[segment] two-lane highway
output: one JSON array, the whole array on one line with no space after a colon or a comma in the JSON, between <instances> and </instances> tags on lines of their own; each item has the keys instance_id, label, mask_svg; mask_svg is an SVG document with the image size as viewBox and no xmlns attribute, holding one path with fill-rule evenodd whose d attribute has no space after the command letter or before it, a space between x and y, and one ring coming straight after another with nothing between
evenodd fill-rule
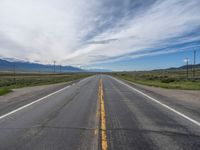
<instances>
[{"instance_id":1,"label":"two-lane highway","mask_svg":"<svg viewBox=\"0 0 200 150\"><path fill-rule=\"evenodd\" d=\"M176 112L171 106L167 108L160 99L158 103L146 95L135 90L125 83L107 75L97 75L82 80L79 82L47 96L36 100L34 102L27 104L23 107L14 110L9 113L0 116L0 150L87 150L143 150L148 149L174 150L178 149L189 150L198 150L200 146L200 127L198 124L200 120L193 120L192 116L184 116L184 112Z\"/></svg>"}]
</instances>

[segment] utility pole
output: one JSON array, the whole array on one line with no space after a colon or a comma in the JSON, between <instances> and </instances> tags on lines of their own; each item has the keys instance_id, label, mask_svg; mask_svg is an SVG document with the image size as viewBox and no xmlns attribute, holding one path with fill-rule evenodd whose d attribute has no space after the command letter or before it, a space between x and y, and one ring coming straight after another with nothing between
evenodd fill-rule
<instances>
[{"instance_id":1,"label":"utility pole","mask_svg":"<svg viewBox=\"0 0 200 150\"><path fill-rule=\"evenodd\" d=\"M60 74L61 72L61 63L60 65Z\"/></svg>"},{"instance_id":2,"label":"utility pole","mask_svg":"<svg viewBox=\"0 0 200 150\"><path fill-rule=\"evenodd\" d=\"M13 81L15 85L16 83L16 65L14 61L13 63Z\"/></svg>"},{"instance_id":3,"label":"utility pole","mask_svg":"<svg viewBox=\"0 0 200 150\"><path fill-rule=\"evenodd\" d=\"M187 80L189 76L188 74L189 72L188 73L189 66L188 68L189 59L187 58L183 60L185 61L183 62L186 62L187 74Z\"/></svg>"},{"instance_id":4,"label":"utility pole","mask_svg":"<svg viewBox=\"0 0 200 150\"><path fill-rule=\"evenodd\" d=\"M54 65L54 74L56 69L55 67L56 61L53 61Z\"/></svg>"},{"instance_id":5,"label":"utility pole","mask_svg":"<svg viewBox=\"0 0 200 150\"><path fill-rule=\"evenodd\" d=\"M196 70L195 69L196 65L195 67L196 63L196 50L194 50L194 58L193 71L193 77L195 77L195 72Z\"/></svg>"}]
</instances>

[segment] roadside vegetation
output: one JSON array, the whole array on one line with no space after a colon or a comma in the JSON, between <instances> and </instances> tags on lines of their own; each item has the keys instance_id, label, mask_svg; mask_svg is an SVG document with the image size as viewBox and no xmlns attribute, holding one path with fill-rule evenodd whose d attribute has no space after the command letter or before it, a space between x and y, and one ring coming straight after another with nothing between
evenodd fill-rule
<instances>
[{"instance_id":1,"label":"roadside vegetation","mask_svg":"<svg viewBox=\"0 0 200 150\"><path fill-rule=\"evenodd\" d=\"M7 88L0 88L0 96L8 93L12 91L11 90Z\"/></svg>"},{"instance_id":2,"label":"roadside vegetation","mask_svg":"<svg viewBox=\"0 0 200 150\"><path fill-rule=\"evenodd\" d=\"M186 70L162 70L148 71L144 71L126 72L120 72L112 73L113 76L123 79L133 82L145 85L159 87L171 89L181 89L196 90L200 90L200 69L197 69L195 73L195 77L193 74L192 69L189 73L187 78Z\"/></svg>"},{"instance_id":3,"label":"roadside vegetation","mask_svg":"<svg viewBox=\"0 0 200 150\"><path fill-rule=\"evenodd\" d=\"M15 74L9 73L0 73L0 95L3 95L12 91L12 89L17 88L33 86L44 85L59 83L72 81L87 77L91 75L92 74L82 73L75 73L57 74L50 74L24 73L19 73Z\"/></svg>"}]
</instances>

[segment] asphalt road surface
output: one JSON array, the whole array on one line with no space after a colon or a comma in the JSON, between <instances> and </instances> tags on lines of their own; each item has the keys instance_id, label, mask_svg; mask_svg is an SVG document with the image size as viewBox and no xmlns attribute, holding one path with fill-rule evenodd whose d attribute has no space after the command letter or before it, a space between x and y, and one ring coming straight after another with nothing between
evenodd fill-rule
<instances>
[{"instance_id":1,"label":"asphalt road surface","mask_svg":"<svg viewBox=\"0 0 200 150\"><path fill-rule=\"evenodd\" d=\"M152 150L196 150L200 149L200 116L195 115L195 118L184 109L179 109L175 102L171 105L165 102L165 98L159 99L155 99L143 92L139 91L133 86L119 80L106 75L97 75L82 80L48 95L23 104L22 106L12 109L8 107L8 111L0 109L0 150Z\"/></svg>"}]
</instances>

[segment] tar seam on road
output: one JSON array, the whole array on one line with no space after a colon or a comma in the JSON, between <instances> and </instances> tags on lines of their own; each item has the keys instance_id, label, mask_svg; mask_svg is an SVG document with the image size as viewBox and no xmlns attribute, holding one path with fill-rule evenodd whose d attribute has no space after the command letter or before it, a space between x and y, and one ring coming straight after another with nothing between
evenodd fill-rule
<instances>
[{"instance_id":1,"label":"tar seam on road","mask_svg":"<svg viewBox=\"0 0 200 150\"><path fill-rule=\"evenodd\" d=\"M70 87L68 86L67 86L63 88L50 94L45 96L30 103L20 107L8 113L1 116L0 115L0 120L4 118L17 112L21 110L34 104L47 98L64 90Z\"/></svg>"},{"instance_id":2,"label":"tar seam on road","mask_svg":"<svg viewBox=\"0 0 200 150\"><path fill-rule=\"evenodd\" d=\"M108 148L107 140L106 129L106 122L105 107L104 101L103 86L102 79L100 79L99 84L99 95L98 93L100 104L100 112L101 110L100 115L100 120L101 120L100 125L101 127L100 126L101 132L101 149L103 150L107 150Z\"/></svg>"},{"instance_id":3,"label":"tar seam on road","mask_svg":"<svg viewBox=\"0 0 200 150\"><path fill-rule=\"evenodd\" d=\"M110 77L113 79L122 84L126 86L134 91L135 91L140 94L144 96L157 103L158 104L159 104L164 107L168 109L169 110L170 110L175 113L189 121L200 127L200 122L197 121L187 116L171 107L163 103L158 100L157 100L154 98L148 95L133 87L117 79L113 77Z\"/></svg>"}]
</instances>

